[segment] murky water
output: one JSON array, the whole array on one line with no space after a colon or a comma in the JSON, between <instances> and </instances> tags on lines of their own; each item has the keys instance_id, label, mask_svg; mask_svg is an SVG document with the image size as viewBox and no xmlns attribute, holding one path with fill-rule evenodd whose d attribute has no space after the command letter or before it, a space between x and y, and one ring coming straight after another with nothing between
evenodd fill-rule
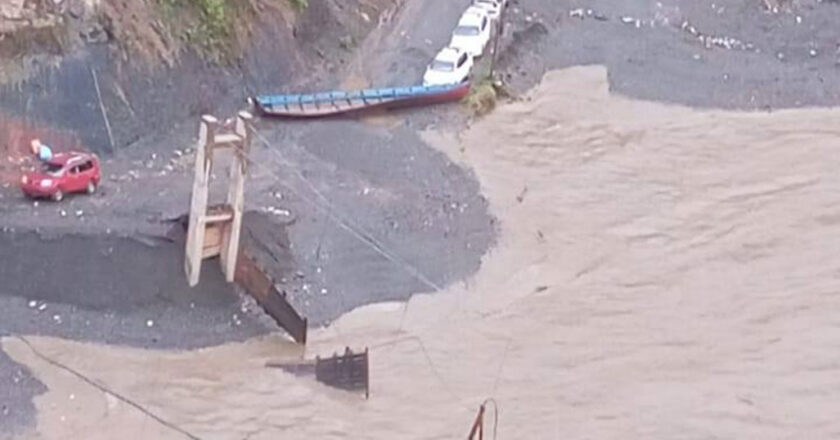
<instances>
[{"instance_id":1,"label":"murky water","mask_svg":"<svg viewBox=\"0 0 840 440\"><path fill-rule=\"evenodd\" d=\"M315 438L320 439L465 438L477 405L492 396L500 405L499 438L697 439L716 438L834 438L840 434L840 303L840 187L839 110L803 110L758 114L698 111L608 96L605 71L595 66L550 73L529 100L503 107L459 136L428 132L428 140L476 171L502 229L499 242L475 277L440 294L414 297L406 309L397 304L373 305L348 314L327 330L315 332L307 354L327 354L346 345L372 347L372 398L368 401L263 366L266 361L301 356L278 336L193 352L173 353L98 346L43 338L31 338L38 349L131 398L168 421L203 439ZM177 439L185 437L39 359L21 341L6 338L2 346L14 359L29 366L51 391L37 398L38 428L32 438L112 439L130 433L132 438Z\"/></svg>"}]
</instances>

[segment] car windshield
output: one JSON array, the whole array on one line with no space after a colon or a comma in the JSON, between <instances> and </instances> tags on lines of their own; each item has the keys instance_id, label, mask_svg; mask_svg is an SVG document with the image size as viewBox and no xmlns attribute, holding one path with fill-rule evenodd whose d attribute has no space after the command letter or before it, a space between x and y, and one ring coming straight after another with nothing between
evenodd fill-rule
<instances>
[{"instance_id":1,"label":"car windshield","mask_svg":"<svg viewBox=\"0 0 840 440\"><path fill-rule=\"evenodd\" d=\"M46 174L53 176L59 176L62 174L63 166L58 164L50 163L45 163L42 167L42 171Z\"/></svg>"},{"instance_id":2,"label":"car windshield","mask_svg":"<svg viewBox=\"0 0 840 440\"><path fill-rule=\"evenodd\" d=\"M453 31L454 35L463 36L476 36L480 34L478 26L459 26Z\"/></svg>"},{"instance_id":3,"label":"car windshield","mask_svg":"<svg viewBox=\"0 0 840 440\"><path fill-rule=\"evenodd\" d=\"M432 63L431 68L432 70L446 72L452 72L454 69L454 63L448 61L444 61L436 59Z\"/></svg>"}]
</instances>

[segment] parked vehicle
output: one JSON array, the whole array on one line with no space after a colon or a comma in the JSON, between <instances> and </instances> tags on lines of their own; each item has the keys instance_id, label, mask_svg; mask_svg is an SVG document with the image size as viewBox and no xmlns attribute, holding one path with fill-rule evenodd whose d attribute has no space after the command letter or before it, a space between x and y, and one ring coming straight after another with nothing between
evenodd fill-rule
<instances>
[{"instance_id":1,"label":"parked vehicle","mask_svg":"<svg viewBox=\"0 0 840 440\"><path fill-rule=\"evenodd\" d=\"M496 20L500 17L502 9L504 8L506 4L505 0L473 0L473 7L477 7L482 9L486 11L488 16L493 20Z\"/></svg>"},{"instance_id":2,"label":"parked vehicle","mask_svg":"<svg viewBox=\"0 0 840 440\"><path fill-rule=\"evenodd\" d=\"M487 13L483 8L475 7L470 7L462 16L459 21L457 26L453 32L451 41L449 45L451 47L462 49L474 57L479 57L483 54L485 47L490 39L491 32L490 19Z\"/></svg>"},{"instance_id":3,"label":"parked vehicle","mask_svg":"<svg viewBox=\"0 0 840 440\"><path fill-rule=\"evenodd\" d=\"M61 201L65 194L81 192L92 194L96 191L101 179L99 161L95 155L81 152L56 153L50 160L43 163L41 170L28 173L21 178L21 189L28 197L48 197L56 201Z\"/></svg>"},{"instance_id":4,"label":"parked vehicle","mask_svg":"<svg viewBox=\"0 0 840 440\"><path fill-rule=\"evenodd\" d=\"M427 68L423 78L423 86L455 84L460 83L468 79L471 70L473 65L473 59L471 55L461 49L448 47L441 50Z\"/></svg>"}]
</instances>

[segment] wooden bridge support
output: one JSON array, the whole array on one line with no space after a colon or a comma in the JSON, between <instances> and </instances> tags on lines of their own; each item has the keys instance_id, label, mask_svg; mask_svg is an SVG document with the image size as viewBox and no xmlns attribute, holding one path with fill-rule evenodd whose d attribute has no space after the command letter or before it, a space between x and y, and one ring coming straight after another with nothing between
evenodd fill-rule
<instances>
[{"instance_id":1,"label":"wooden bridge support","mask_svg":"<svg viewBox=\"0 0 840 440\"><path fill-rule=\"evenodd\" d=\"M186 247L185 270L189 285L194 286L198 284L202 261L219 255L225 279L229 282L233 282L235 276L244 204L244 184L247 171L247 156L250 150L251 136L249 125L252 116L246 112L239 112L233 127L223 126L215 117L208 115L202 115L195 161L195 172L189 218ZM232 150L232 160L230 165L228 193L225 204L208 207L210 177L212 173L215 153L223 148Z\"/></svg>"}]
</instances>

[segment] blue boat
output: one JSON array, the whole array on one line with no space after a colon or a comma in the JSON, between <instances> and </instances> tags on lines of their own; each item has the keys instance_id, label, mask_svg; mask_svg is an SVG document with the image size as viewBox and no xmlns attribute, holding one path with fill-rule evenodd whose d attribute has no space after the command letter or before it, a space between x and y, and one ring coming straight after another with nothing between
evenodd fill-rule
<instances>
[{"instance_id":1,"label":"blue boat","mask_svg":"<svg viewBox=\"0 0 840 440\"><path fill-rule=\"evenodd\" d=\"M466 96L470 87L468 82L458 84L431 86L418 86L372 89L368 89L353 91L337 91L307 94L261 95L251 99L253 103L262 114L283 117L316 117L349 113L381 107L424 105L458 100Z\"/></svg>"}]
</instances>

